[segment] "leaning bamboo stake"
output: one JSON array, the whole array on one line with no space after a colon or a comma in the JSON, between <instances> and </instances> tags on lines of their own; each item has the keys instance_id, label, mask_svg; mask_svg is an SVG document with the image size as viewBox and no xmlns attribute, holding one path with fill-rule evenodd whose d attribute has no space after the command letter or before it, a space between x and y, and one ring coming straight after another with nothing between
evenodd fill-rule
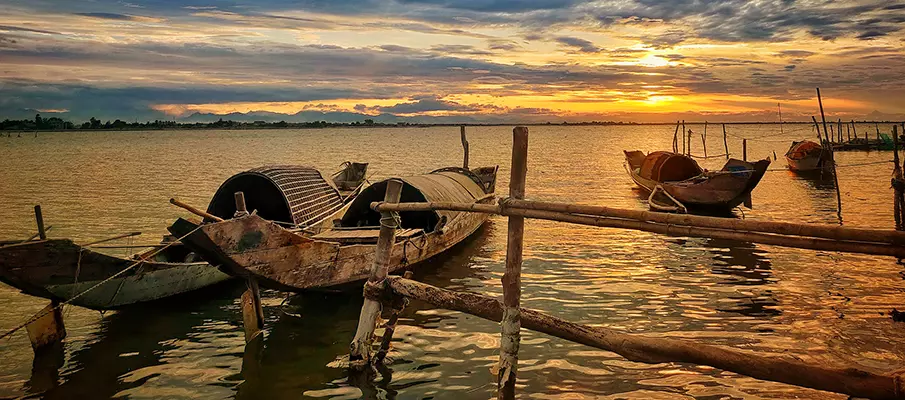
<instances>
[{"instance_id":1,"label":"leaning bamboo stake","mask_svg":"<svg viewBox=\"0 0 905 400\"><path fill-rule=\"evenodd\" d=\"M894 191L894 216L896 229L901 230L905 229L905 221L902 217L903 208L905 208L903 192L905 184L905 180L903 180L903 173L899 163L899 146L895 124L893 127L893 141L894 147L893 158L894 164L892 184Z\"/></svg>"},{"instance_id":2,"label":"leaning bamboo stake","mask_svg":"<svg viewBox=\"0 0 905 400\"><path fill-rule=\"evenodd\" d=\"M822 99L819 88L816 88L816 89L818 100L819 107L822 119L824 131L824 136L828 138L831 142L832 141L831 137L827 128L827 125L823 107L822 103Z\"/></svg>"},{"instance_id":3,"label":"leaning bamboo stake","mask_svg":"<svg viewBox=\"0 0 905 400\"><path fill-rule=\"evenodd\" d=\"M707 155L706 137L707 129L707 121L705 121L704 128L701 138L702 138L702 145L704 157L705 159L708 158Z\"/></svg>"},{"instance_id":4,"label":"leaning bamboo stake","mask_svg":"<svg viewBox=\"0 0 905 400\"><path fill-rule=\"evenodd\" d=\"M200 210L188 204L173 198L168 201L172 204L176 206L184 209L194 214L213 221L218 222L223 222L224 219Z\"/></svg>"},{"instance_id":5,"label":"leaning bamboo stake","mask_svg":"<svg viewBox=\"0 0 905 400\"><path fill-rule=\"evenodd\" d=\"M395 241L395 231L398 227L398 214L388 211L381 212L380 227L374 263L373 262L368 280L365 284L366 289L369 285L373 287L383 285L388 272L390 260L390 252ZM350 345L350 360L359 360L370 361L371 353L370 346L373 340L375 326L382 309L381 303L375 299L366 296L361 311L357 331ZM387 186L384 201L388 203L398 203L404 182L397 180L389 180Z\"/></svg>"},{"instance_id":6,"label":"leaning bamboo stake","mask_svg":"<svg viewBox=\"0 0 905 400\"><path fill-rule=\"evenodd\" d=\"M513 399L517 374L518 355L520 340L520 317L519 312L521 288L521 274L524 228L524 217L518 216L510 216L508 220L507 251L505 272L502 277L503 297L503 311L501 321L501 337L499 362L495 368L497 375L499 399ZM513 141L510 186L510 198L517 199L523 199L525 194L527 165L528 141L528 129L524 127L515 127L513 131Z\"/></svg>"},{"instance_id":7,"label":"leaning bamboo stake","mask_svg":"<svg viewBox=\"0 0 905 400\"><path fill-rule=\"evenodd\" d=\"M682 340L627 334L601 327L595 327L574 323L532 309L520 308L521 320L526 328L578 343L616 353L631 361L654 364L669 362L677 362L709 366L759 379L784 383L859 397L877 399L905 399L905 387L902 373L876 373L858 368L835 368L823 365L813 365L786 357L770 357L752 352ZM463 312L493 321L501 321L504 315L504 306L496 299L472 293L459 293L391 275L387 279L389 288L399 295L424 301L441 308Z\"/></svg>"},{"instance_id":8,"label":"leaning bamboo stake","mask_svg":"<svg viewBox=\"0 0 905 400\"><path fill-rule=\"evenodd\" d=\"M382 211L411 211L444 210L482 212L510 216L517 216L601 227L629 229L682 237L699 237L745 241L780 246L815 250L848 252L905 258L905 247L878 243L832 240L809 237L803 237L723 229L655 223L629 219L569 214L562 212L531 210L502 206L466 203L415 203L393 204L378 203L371 205Z\"/></svg>"},{"instance_id":9,"label":"leaning bamboo stake","mask_svg":"<svg viewBox=\"0 0 905 400\"><path fill-rule=\"evenodd\" d=\"M727 138L727 134L725 124L722 124L723 140L724 144L724 148L726 156L727 161L728 160L730 156L729 154Z\"/></svg>"},{"instance_id":10,"label":"leaning bamboo stake","mask_svg":"<svg viewBox=\"0 0 905 400\"><path fill-rule=\"evenodd\" d=\"M673 153L677 153L678 151L677 136L679 128L679 121L677 121L673 139Z\"/></svg>"},{"instance_id":11,"label":"leaning bamboo stake","mask_svg":"<svg viewBox=\"0 0 905 400\"><path fill-rule=\"evenodd\" d=\"M460 129L460 137L462 145L464 151L463 162L463 167L461 168L468 169L469 167L469 143L466 136L466 126L461 124Z\"/></svg>"}]
</instances>

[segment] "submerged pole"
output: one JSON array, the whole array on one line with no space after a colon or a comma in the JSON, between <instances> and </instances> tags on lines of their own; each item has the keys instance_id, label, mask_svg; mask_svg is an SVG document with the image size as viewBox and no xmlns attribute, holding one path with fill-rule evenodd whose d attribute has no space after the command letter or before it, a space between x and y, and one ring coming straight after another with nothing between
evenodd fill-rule
<instances>
[{"instance_id":1,"label":"submerged pole","mask_svg":"<svg viewBox=\"0 0 905 400\"><path fill-rule=\"evenodd\" d=\"M724 144L724 148L727 161L729 158L729 154L727 138L727 134L725 124L722 124L723 140Z\"/></svg>"},{"instance_id":2,"label":"submerged pole","mask_svg":"<svg viewBox=\"0 0 905 400\"><path fill-rule=\"evenodd\" d=\"M704 158L707 158L706 136L707 130L707 121L705 121L703 134L702 135L702 144L704 156Z\"/></svg>"},{"instance_id":3,"label":"submerged pole","mask_svg":"<svg viewBox=\"0 0 905 400\"><path fill-rule=\"evenodd\" d=\"M39 236L41 240L47 240L46 232L43 219L41 207L40 205L34 205L34 212Z\"/></svg>"},{"instance_id":4,"label":"submerged pole","mask_svg":"<svg viewBox=\"0 0 905 400\"><path fill-rule=\"evenodd\" d=\"M246 344L250 342L260 335L264 327L264 320L263 309L261 303L259 287L255 279L251 278L246 280L247 290L241 295L241 302L245 339Z\"/></svg>"},{"instance_id":5,"label":"submerged pole","mask_svg":"<svg viewBox=\"0 0 905 400\"><path fill-rule=\"evenodd\" d=\"M392 212L381 212L380 227L374 263L371 268L369 277L365 285L365 299L361 311L357 331L350 345L350 361L361 360L370 361L371 355L370 346L373 340L376 322L382 310L382 305L378 300L367 294L369 287L382 287L388 272L392 248L395 241L395 232L398 227L398 213ZM394 179L388 181L384 201L388 203L399 203L404 182Z\"/></svg>"},{"instance_id":6,"label":"submerged pole","mask_svg":"<svg viewBox=\"0 0 905 400\"><path fill-rule=\"evenodd\" d=\"M503 312L501 322L501 337L499 362L496 367L499 399L513 399L517 372L518 354L520 342L520 317L521 273L524 229L524 216L509 216L508 224L507 250L505 272L502 277L503 295ZM513 145L511 167L510 190L510 198L517 199L524 199L526 183L528 144L528 127L515 127L513 131Z\"/></svg>"},{"instance_id":7,"label":"submerged pole","mask_svg":"<svg viewBox=\"0 0 905 400\"><path fill-rule=\"evenodd\" d=\"M461 124L460 129L460 134L462 146L464 151L463 168L467 170L469 167L469 143L466 136L466 126Z\"/></svg>"},{"instance_id":8,"label":"submerged pole","mask_svg":"<svg viewBox=\"0 0 905 400\"><path fill-rule=\"evenodd\" d=\"M679 128L680 123L677 119L677 122L674 134L673 141L673 153L678 153L678 149L677 136Z\"/></svg>"},{"instance_id":9,"label":"submerged pole","mask_svg":"<svg viewBox=\"0 0 905 400\"><path fill-rule=\"evenodd\" d=\"M819 87L817 88L816 88L818 100L819 107L822 119L824 131L824 136L828 138L830 138L828 128L827 130L827 125L821 96Z\"/></svg>"}]
</instances>

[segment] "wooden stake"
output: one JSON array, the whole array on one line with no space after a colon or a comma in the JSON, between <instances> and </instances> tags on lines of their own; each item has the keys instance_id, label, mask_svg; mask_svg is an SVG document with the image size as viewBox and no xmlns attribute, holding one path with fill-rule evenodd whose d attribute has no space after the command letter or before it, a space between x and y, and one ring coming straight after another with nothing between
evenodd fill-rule
<instances>
[{"instance_id":1,"label":"wooden stake","mask_svg":"<svg viewBox=\"0 0 905 400\"><path fill-rule=\"evenodd\" d=\"M56 300L51 300L50 304L36 314L36 318L31 322L26 325L26 330L30 340L33 350L37 352L61 341L67 335L60 307L60 303Z\"/></svg>"},{"instance_id":2,"label":"wooden stake","mask_svg":"<svg viewBox=\"0 0 905 400\"><path fill-rule=\"evenodd\" d=\"M255 339L262 331L264 327L264 320L263 309L261 304L259 288L257 282L253 279L246 280L247 290L241 295L241 301L245 338L246 344Z\"/></svg>"},{"instance_id":3,"label":"wooden stake","mask_svg":"<svg viewBox=\"0 0 905 400\"><path fill-rule=\"evenodd\" d=\"M813 116L812 115L812 120L815 126L819 143L823 146L827 145L825 144L821 134L820 127L816 120L817 119Z\"/></svg>"},{"instance_id":4,"label":"wooden stake","mask_svg":"<svg viewBox=\"0 0 905 400\"><path fill-rule=\"evenodd\" d=\"M374 263L372 265L369 278L364 287L381 287L387 275L390 262L390 252L395 241L395 232L398 227L398 215L394 212L381 212L380 227ZM366 296L361 311L357 331L350 345L350 361L363 360L370 363L371 357L371 344L373 340L376 323L382 310L381 302ZM403 182L395 179L387 182L384 203L399 203L403 186Z\"/></svg>"},{"instance_id":5,"label":"wooden stake","mask_svg":"<svg viewBox=\"0 0 905 400\"><path fill-rule=\"evenodd\" d=\"M687 154L686 139L686 135L685 122L686 121L682 120L682 130L683 134L682 139L682 146L683 146L682 150L682 154Z\"/></svg>"},{"instance_id":6,"label":"wooden stake","mask_svg":"<svg viewBox=\"0 0 905 400\"><path fill-rule=\"evenodd\" d=\"M905 185L905 179L903 179L903 172L899 163L899 143L896 127L897 126L893 125L893 142L894 146L893 157L894 165L892 185L894 189L894 218L897 231L905 229L905 219L902 218L903 209L905 209L905 195L903 195L903 185Z\"/></svg>"},{"instance_id":7,"label":"wooden stake","mask_svg":"<svg viewBox=\"0 0 905 400\"><path fill-rule=\"evenodd\" d=\"M850 142L851 142L851 125L850 127L847 123L846 125L846 131L847 141ZM841 129L841 124L840 126L840 131Z\"/></svg>"},{"instance_id":8,"label":"wooden stake","mask_svg":"<svg viewBox=\"0 0 905 400\"><path fill-rule=\"evenodd\" d=\"M743 161L747 161L747 139L743 139L742 146L743 144Z\"/></svg>"},{"instance_id":9,"label":"wooden stake","mask_svg":"<svg viewBox=\"0 0 905 400\"><path fill-rule=\"evenodd\" d=\"M823 123L824 132L824 136L828 138L828 139L832 137L830 135L829 137L829 132L827 128L827 125L823 107L822 102L822 100L819 88L816 88L819 106Z\"/></svg>"},{"instance_id":10,"label":"wooden stake","mask_svg":"<svg viewBox=\"0 0 905 400\"><path fill-rule=\"evenodd\" d=\"M469 144L466 137L466 126L461 124L460 129L460 135L463 148L464 152L463 166L464 170L469 168Z\"/></svg>"},{"instance_id":11,"label":"wooden stake","mask_svg":"<svg viewBox=\"0 0 905 400\"><path fill-rule=\"evenodd\" d=\"M842 125L841 117L837 122L837 129L839 140L840 143L844 143L842 133L842 129L843 123Z\"/></svg>"},{"instance_id":12,"label":"wooden stake","mask_svg":"<svg viewBox=\"0 0 905 400\"><path fill-rule=\"evenodd\" d=\"M499 399L513 399L517 374L518 353L520 342L520 318L519 309L520 305L521 283L520 277L522 262L524 226L524 217L518 216L510 216L508 222L507 250L505 271L502 277L503 297L503 311L501 319L501 338L499 362L496 367ZM511 167L510 190L510 199L523 199L525 194L527 167L528 141L528 127L515 127L513 131L513 145Z\"/></svg>"},{"instance_id":13,"label":"wooden stake","mask_svg":"<svg viewBox=\"0 0 905 400\"><path fill-rule=\"evenodd\" d=\"M707 121L705 121L703 134L702 135L702 146L705 160L707 157L706 136L707 128Z\"/></svg>"},{"instance_id":14,"label":"wooden stake","mask_svg":"<svg viewBox=\"0 0 905 400\"><path fill-rule=\"evenodd\" d=\"M47 239L41 207L40 205L34 205L34 211L38 232L39 237L42 241Z\"/></svg>"},{"instance_id":15,"label":"wooden stake","mask_svg":"<svg viewBox=\"0 0 905 400\"><path fill-rule=\"evenodd\" d=\"M394 301L392 314L384 326L384 333L377 353L375 357L378 362L382 362L385 358L390 348L391 343L398 321L399 315L404 308L408 304L407 298L399 296L398 301ZM412 279L413 275L412 271L404 271L404 279Z\"/></svg>"},{"instance_id":16,"label":"wooden stake","mask_svg":"<svg viewBox=\"0 0 905 400\"><path fill-rule=\"evenodd\" d=\"M673 153L678 153L678 149L677 136L680 122L677 119L677 122L674 134L673 143Z\"/></svg>"},{"instance_id":17,"label":"wooden stake","mask_svg":"<svg viewBox=\"0 0 905 400\"><path fill-rule=\"evenodd\" d=\"M723 139L724 145L725 155L726 153L726 159L728 160L730 156L729 155L727 138L727 134L725 124L722 124Z\"/></svg>"},{"instance_id":18,"label":"wooden stake","mask_svg":"<svg viewBox=\"0 0 905 400\"><path fill-rule=\"evenodd\" d=\"M249 214L247 208L245 198L243 192L239 191L234 193L235 202L235 206L236 210L234 214L234 218L237 218L246 216Z\"/></svg>"},{"instance_id":19,"label":"wooden stake","mask_svg":"<svg viewBox=\"0 0 905 400\"><path fill-rule=\"evenodd\" d=\"M592 327L571 322L531 309L522 308L519 312L525 328L596 348L616 353L631 361L651 364L675 362L709 366L763 380L786 383L821 390L846 394L860 398L889 399L905 399L899 382L905 377L901 372L876 373L859 368L835 368L824 364L808 364L788 357L766 356L761 352L743 351L723 346L712 345L683 340L624 333L603 327ZM427 302L441 308L463 312L493 321L501 321L504 317L504 307L496 299L472 293L461 293L435 287L395 276L387 278L391 289L397 294Z\"/></svg>"}]
</instances>

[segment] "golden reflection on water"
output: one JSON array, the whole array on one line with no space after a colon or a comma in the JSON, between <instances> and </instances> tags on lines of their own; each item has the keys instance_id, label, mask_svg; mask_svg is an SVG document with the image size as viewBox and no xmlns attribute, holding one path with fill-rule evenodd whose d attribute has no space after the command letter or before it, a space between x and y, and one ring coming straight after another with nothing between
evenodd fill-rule
<instances>
[{"instance_id":1,"label":"golden reflection on water","mask_svg":"<svg viewBox=\"0 0 905 400\"><path fill-rule=\"evenodd\" d=\"M366 375L348 375L342 360L354 331L361 302L357 294L306 293L284 302L281 293L265 292L266 338L260 346L245 348L237 299L242 285L224 284L187 297L104 315L82 309L71 309L66 316L69 338L55 355L34 360L24 333L0 344L0 397L42 393L48 398L94 397L237 397L250 399L296 397L492 397L495 381L488 370L497 360L498 325L478 318L413 302L401 316L389 367ZM892 259L790 249L715 239L666 237L644 232L593 228L530 220L526 224L522 304L578 322L639 333L735 346L764 353L782 353L822 362L854 362L884 370L905 365L905 334L885 313L902 304L902 269ZM137 229L145 233L136 243L155 242L174 218L186 214L166 204L174 196L203 207L220 183L231 174L262 164L307 164L331 171L347 160L370 162L376 180L391 174L412 174L462 162L457 128L41 133L36 137L0 138L0 238L27 238L34 230L31 206L40 202L52 236L87 241ZM827 398L825 393L755 380L710 368L672 364L646 365L624 361L620 356L523 330L518 391L539 398ZM643 199L623 170L622 150L657 150L671 147L672 128L661 126L623 127L542 127L531 127L528 198L644 209ZM506 219L495 217L473 238L416 270L417 279L437 286L498 296L505 255ZM833 179L792 174L779 159L754 192L754 209L743 212L746 218L838 224ZM890 167L884 164L841 167L839 175L845 225L892 227ZM504 127L469 128L472 166L500 164L500 192L508 187L511 129ZM0 286L0 328L7 329L43 307L45 303ZM784 154L789 142L810 131L797 130L788 137L749 142L749 159ZM849 165L886 160L890 152L855 153L837 153L838 164ZM751 138L774 133L776 126L728 126L730 133ZM708 154L722 154L722 138L710 138ZM741 141L730 136L730 152L740 153ZM721 167L722 159L701 162L709 170Z\"/></svg>"}]
</instances>

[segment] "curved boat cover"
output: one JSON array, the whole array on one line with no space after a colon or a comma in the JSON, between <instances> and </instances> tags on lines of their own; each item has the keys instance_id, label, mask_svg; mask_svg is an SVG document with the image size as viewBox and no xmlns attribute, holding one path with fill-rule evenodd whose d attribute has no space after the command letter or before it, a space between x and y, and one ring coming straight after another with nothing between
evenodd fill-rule
<instances>
[{"instance_id":1,"label":"curved boat cover","mask_svg":"<svg viewBox=\"0 0 905 400\"><path fill-rule=\"evenodd\" d=\"M692 178L703 173L703 169L690 157L680 154L662 151L659 151L648 154L641 163L639 174L644 178L659 182L680 181Z\"/></svg>"},{"instance_id":2,"label":"curved boat cover","mask_svg":"<svg viewBox=\"0 0 905 400\"><path fill-rule=\"evenodd\" d=\"M786 156L794 160L799 160L805 158L808 154L813 152L822 150L821 145L815 142L811 141L803 141L799 142L794 142L788 151L787 150Z\"/></svg>"},{"instance_id":3,"label":"curved boat cover","mask_svg":"<svg viewBox=\"0 0 905 400\"><path fill-rule=\"evenodd\" d=\"M448 202L471 203L487 194L479 178L469 171L458 168L449 168L422 175L392 178L378 182L364 189L352 203L340 222L343 227L379 226L380 214L370 209L371 202L384 200L387 184L390 179L397 179L404 182L400 202ZM449 221L461 212L440 210L428 212L404 212L400 213L403 228L419 228L429 232L433 230L439 221Z\"/></svg>"},{"instance_id":4,"label":"curved boat cover","mask_svg":"<svg viewBox=\"0 0 905 400\"><path fill-rule=\"evenodd\" d=\"M258 215L269 220L299 225L309 224L327 216L340 209L344 203L342 197L330 179L326 179L321 172L312 167L287 165L261 166L235 175L225 181L216 192L208 207L207 212L222 218L232 218L236 212L234 192L244 192L248 211L257 210Z\"/></svg>"}]
</instances>

